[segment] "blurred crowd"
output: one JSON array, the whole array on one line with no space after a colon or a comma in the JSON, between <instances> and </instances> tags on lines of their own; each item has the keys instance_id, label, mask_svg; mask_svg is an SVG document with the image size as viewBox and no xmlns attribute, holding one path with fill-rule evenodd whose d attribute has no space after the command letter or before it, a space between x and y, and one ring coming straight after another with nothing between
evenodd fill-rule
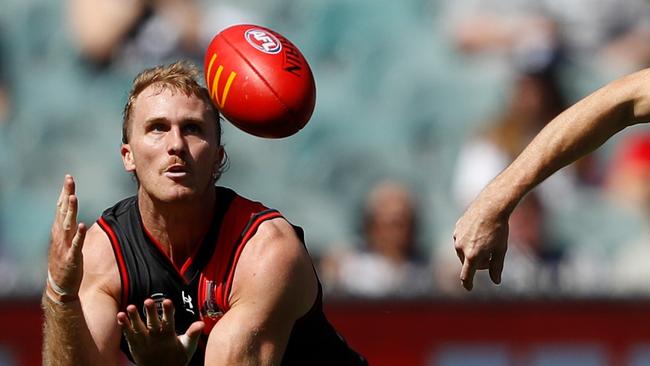
<instances>
[{"instance_id":1,"label":"blurred crowd","mask_svg":"<svg viewBox=\"0 0 650 366\"><path fill-rule=\"evenodd\" d=\"M516 157L536 133L558 113L608 80L650 65L650 2L643 0L464 0L460 1L412 0L375 6L371 0L301 2L289 0L260 1L154 0L68 0L64 2L9 0L0 16L0 159L4 173L0 183L0 296L32 296L41 290L50 221L59 184L65 173L73 173L78 180L82 220L91 222L114 201L134 192L134 183L123 170L118 155L121 111L131 78L142 68L184 58L201 66L205 47L220 29L235 23L257 23L276 29L294 41L309 59L317 80L318 102L312 122L296 136L282 140L264 140L246 135L225 123L224 141L232 164L220 182L282 211L294 224L302 226L328 297L396 298L482 296L560 297L565 296L650 296L650 216L650 134L643 126L626 131L598 151L561 171L527 196L511 217L509 247L502 286L492 286L485 275L472 294L464 294L459 281L460 265L450 238L455 220L478 192Z\"/></svg>"}]
</instances>

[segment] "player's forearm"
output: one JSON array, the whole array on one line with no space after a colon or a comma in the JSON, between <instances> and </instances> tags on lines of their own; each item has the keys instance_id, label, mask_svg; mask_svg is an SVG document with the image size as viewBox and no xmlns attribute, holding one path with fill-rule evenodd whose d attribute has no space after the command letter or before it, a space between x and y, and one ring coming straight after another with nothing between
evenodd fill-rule
<instances>
[{"instance_id":1,"label":"player's forearm","mask_svg":"<svg viewBox=\"0 0 650 366\"><path fill-rule=\"evenodd\" d=\"M529 145L506 170L499 175L485 190L482 195L500 205L503 212L511 212L523 196L541 182L556 171L598 148L613 135L630 125L647 121L650 114L650 70L645 70L615 81L605 86L577 103L552 120L533 140Z\"/></svg>"},{"instance_id":2,"label":"player's forearm","mask_svg":"<svg viewBox=\"0 0 650 366\"><path fill-rule=\"evenodd\" d=\"M61 305L56 303L44 296L42 300L42 306L44 314L43 365L84 365L103 364L97 348L93 341L85 320L79 300Z\"/></svg>"}]
</instances>

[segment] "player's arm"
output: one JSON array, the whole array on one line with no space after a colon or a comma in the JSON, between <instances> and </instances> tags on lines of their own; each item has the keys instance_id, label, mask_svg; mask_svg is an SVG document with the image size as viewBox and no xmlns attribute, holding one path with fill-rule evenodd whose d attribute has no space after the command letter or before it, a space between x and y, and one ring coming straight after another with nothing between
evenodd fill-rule
<instances>
[{"instance_id":1,"label":"player's arm","mask_svg":"<svg viewBox=\"0 0 650 366\"><path fill-rule=\"evenodd\" d=\"M532 141L516 159L479 194L456 224L454 235L456 251L462 263L461 278L464 288L471 289L475 271L479 269L489 269L492 280L496 283L500 281L507 244L508 228L508 218L523 196L551 174L597 148L615 134L628 126L650 120L650 69L646 69L614 81L573 105L550 122Z\"/></svg>"},{"instance_id":2,"label":"player's arm","mask_svg":"<svg viewBox=\"0 0 650 366\"><path fill-rule=\"evenodd\" d=\"M86 233L85 225L76 223L77 201L74 191L74 180L67 175L57 206L57 211L53 225L50 252L48 263L49 277L42 304L45 318L43 353L43 365L115 365L118 361L120 332L114 317L119 305L115 294L119 294L120 282L114 257L107 236L95 225Z\"/></svg>"},{"instance_id":3,"label":"player's arm","mask_svg":"<svg viewBox=\"0 0 650 366\"><path fill-rule=\"evenodd\" d=\"M207 345L205 363L212 365L276 365L280 363L295 321L311 309L317 297L317 284L310 257L291 226L283 219L275 219L263 223L243 251L236 269L230 301L231 307L211 331Z\"/></svg>"}]
</instances>

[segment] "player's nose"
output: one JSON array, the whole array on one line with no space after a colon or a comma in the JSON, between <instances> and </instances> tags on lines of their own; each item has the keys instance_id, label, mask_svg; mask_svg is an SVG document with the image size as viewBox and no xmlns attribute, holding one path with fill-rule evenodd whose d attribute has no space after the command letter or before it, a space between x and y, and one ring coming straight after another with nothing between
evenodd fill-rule
<instances>
[{"instance_id":1,"label":"player's nose","mask_svg":"<svg viewBox=\"0 0 650 366\"><path fill-rule=\"evenodd\" d=\"M169 131L166 136L167 148L168 153L174 155L178 155L182 153L186 148L186 142L181 130L178 126L173 126Z\"/></svg>"}]
</instances>

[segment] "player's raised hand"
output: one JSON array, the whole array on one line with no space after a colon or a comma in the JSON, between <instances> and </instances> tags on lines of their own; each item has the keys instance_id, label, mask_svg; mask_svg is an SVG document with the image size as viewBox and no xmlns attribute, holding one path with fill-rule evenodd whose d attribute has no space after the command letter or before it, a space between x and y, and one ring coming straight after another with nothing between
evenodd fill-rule
<instances>
[{"instance_id":1,"label":"player's raised hand","mask_svg":"<svg viewBox=\"0 0 650 366\"><path fill-rule=\"evenodd\" d=\"M469 292L473 287L473 278L477 270L489 269L491 280L496 284L500 284L507 246L509 213L499 212L490 205L490 201L479 198L473 202L459 219L456 224L453 238L456 252L462 264L460 277L462 284Z\"/></svg>"},{"instance_id":2,"label":"player's raised hand","mask_svg":"<svg viewBox=\"0 0 650 366\"><path fill-rule=\"evenodd\" d=\"M52 226L48 262L48 275L46 293L53 300L59 302L66 302L76 300L83 274L82 248L87 228L83 223L77 223L78 201L75 191L75 182L72 176L66 174L60 195L57 201L54 222Z\"/></svg>"},{"instance_id":3,"label":"player's raised hand","mask_svg":"<svg viewBox=\"0 0 650 366\"><path fill-rule=\"evenodd\" d=\"M145 325L135 305L130 305L126 308L126 312L117 313L117 321L120 326L127 341L132 356L137 365L167 365L171 366L186 365L191 359L195 351L204 326L203 321L197 321L191 324L185 334L177 335L175 330L174 313L174 307L171 300L165 299L162 303L162 316L159 316L157 306L154 300L148 299L143 303L147 320Z\"/></svg>"}]
</instances>

